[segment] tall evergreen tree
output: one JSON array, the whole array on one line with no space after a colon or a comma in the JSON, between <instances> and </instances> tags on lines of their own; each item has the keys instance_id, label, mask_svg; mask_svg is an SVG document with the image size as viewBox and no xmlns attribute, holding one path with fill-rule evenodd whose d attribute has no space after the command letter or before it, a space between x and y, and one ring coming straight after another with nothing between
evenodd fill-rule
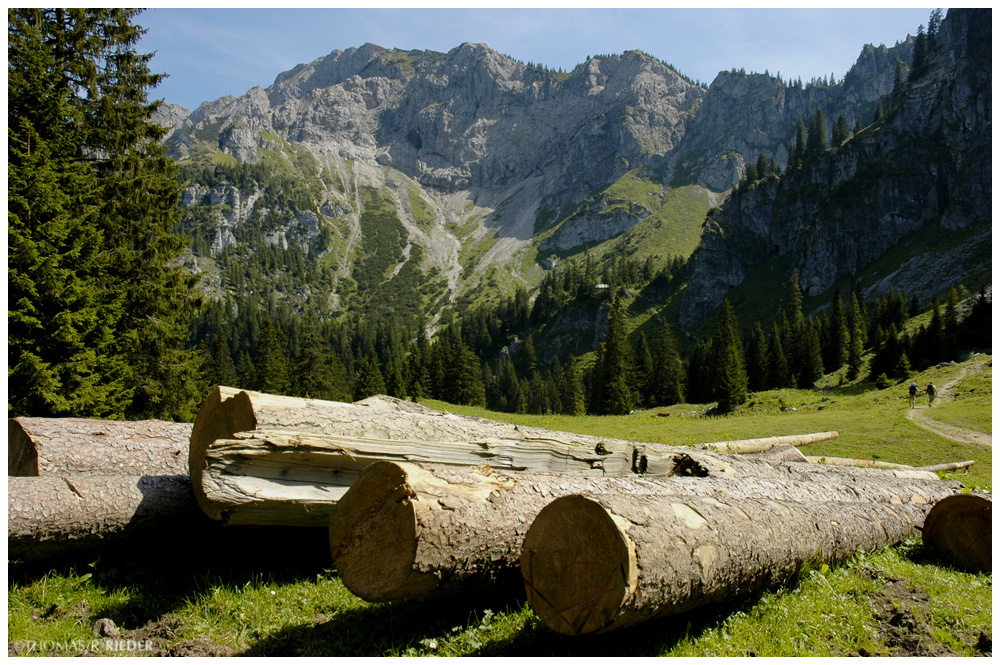
<instances>
[{"instance_id":1,"label":"tall evergreen tree","mask_svg":"<svg viewBox=\"0 0 1000 665\"><path fill-rule=\"evenodd\" d=\"M361 365L355 378L353 396L355 401L386 392L386 385L380 368L377 354L373 346Z\"/></svg>"},{"instance_id":2,"label":"tall evergreen tree","mask_svg":"<svg viewBox=\"0 0 1000 665\"><path fill-rule=\"evenodd\" d=\"M745 368L737 318L727 298L722 303L719 322L712 340L712 351L715 358L711 373L713 378L713 396L718 402L718 410L722 413L728 413L747 400L748 393L748 381Z\"/></svg>"},{"instance_id":3,"label":"tall evergreen tree","mask_svg":"<svg viewBox=\"0 0 1000 665\"><path fill-rule=\"evenodd\" d=\"M769 370L767 341L759 321L755 325L748 341L745 356L748 381L748 388L752 393L768 389Z\"/></svg>"},{"instance_id":4,"label":"tall evergreen tree","mask_svg":"<svg viewBox=\"0 0 1000 665\"><path fill-rule=\"evenodd\" d=\"M832 144L834 148L841 146L850 136L850 132L846 120L841 113L834 122L832 134Z\"/></svg>"},{"instance_id":5,"label":"tall evergreen tree","mask_svg":"<svg viewBox=\"0 0 1000 665\"><path fill-rule=\"evenodd\" d=\"M655 342L656 352L653 363L651 392L654 404L667 405L684 402L684 367L678 352L675 338L667 321L663 320L658 328Z\"/></svg>"},{"instance_id":6,"label":"tall evergreen tree","mask_svg":"<svg viewBox=\"0 0 1000 665\"><path fill-rule=\"evenodd\" d=\"M824 115L821 109L817 109L815 113L810 120L805 150L805 161L814 161L824 153L828 148L828 141Z\"/></svg>"},{"instance_id":7,"label":"tall evergreen tree","mask_svg":"<svg viewBox=\"0 0 1000 665\"><path fill-rule=\"evenodd\" d=\"M199 304L195 277L175 262L186 241L171 233L176 222L177 184L172 163L159 142L167 130L151 120L159 102L149 103L146 93L163 79L147 68L151 55L139 55L134 50L144 31L132 23L139 11L123 9L21 9L9 11L9 104L9 112L33 119L36 131L46 124L41 136L58 136L76 147L58 155L58 171L87 177L91 191L85 207L74 185L65 190L78 203L61 206L63 214L72 216L77 245L81 253L81 276L92 268L99 276L89 281L91 302L104 304L101 327L112 331L113 345L109 350L103 340L93 339L92 352L103 356L101 363L77 362L78 370L88 367L86 384L75 390L94 402L90 407L73 408L61 397L64 415L102 412L107 417L192 418L202 395L197 352L183 349L187 318ZM16 196L33 208L38 192L17 190L20 164L15 158L8 171L16 187L9 192L9 204ZM101 241L101 266L91 263L84 237ZM73 393L72 381L56 382L46 378L49 395ZM9 122L9 145L16 153L23 124ZM10 88L27 84L29 78L49 88L40 95ZM69 324L75 304L61 318ZM64 329L79 335L79 322ZM39 369L51 363L39 357ZM11 366L16 369L23 359L19 356ZM35 334L41 334L41 327L33 324ZM20 399L13 393L12 405Z\"/></svg>"},{"instance_id":8,"label":"tall evergreen tree","mask_svg":"<svg viewBox=\"0 0 1000 665\"><path fill-rule=\"evenodd\" d=\"M268 318L265 322L261 346L257 357L259 389L265 392L282 395L290 393L291 384L291 363L289 355L287 339L283 331Z\"/></svg>"},{"instance_id":9,"label":"tall evergreen tree","mask_svg":"<svg viewBox=\"0 0 1000 665\"><path fill-rule=\"evenodd\" d=\"M634 368L633 352L627 337L625 309L620 299L617 295L612 304L607 335L599 347L594 367L593 411L599 414L612 415L628 414L636 405L636 397L632 389Z\"/></svg>"},{"instance_id":10,"label":"tall evergreen tree","mask_svg":"<svg viewBox=\"0 0 1000 665\"><path fill-rule=\"evenodd\" d=\"M116 350L115 328L120 315L120 299L100 288L108 263L96 212L101 193L96 177L77 150L86 137L85 119L74 103L74 89L69 85L57 50L50 44L56 35L50 14L40 9L8 10L8 407L10 416L73 416L122 418L130 401L126 363Z\"/></svg>"}]
</instances>

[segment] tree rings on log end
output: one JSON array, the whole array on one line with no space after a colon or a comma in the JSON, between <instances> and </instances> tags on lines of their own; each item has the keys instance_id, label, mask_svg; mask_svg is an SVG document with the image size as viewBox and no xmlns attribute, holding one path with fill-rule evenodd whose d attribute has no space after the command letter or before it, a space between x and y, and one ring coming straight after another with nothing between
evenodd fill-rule
<instances>
[{"instance_id":1,"label":"tree rings on log end","mask_svg":"<svg viewBox=\"0 0 1000 665\"><path fill-rule=\"evenodd\" d=\"M953 494L936 503L926 518L922 533L923 543L931 555L959 569L972 572L992 572L992 507L991 499L977 494Z\"/></svg>"},{"instance_id":2,"label":"tree rings on log end","mask_svg":"<svg viewBox=\"0 0 1000 665\"><path fill-rule=\"evenodd\" d=\"M579 495L558 498L544 508L532 523L525 537L521 557L521 569L530 606L543 622L556 632L569 635L578 635L600 631L611 624L615 615L636 586L637 570L634 546L614 517L598 502Z\"/></svg>"},{"instance_id":3,"label":"tree rings on log end","mask_svg":"<svg viewBox=\"0 0 1000 665\"><path fill-rule=\"evenodd\" d=\"M339 500L330 520L329 535L331 554L341 580L352 593L369 602L386 602L424 594L435 586L439 580L432 575L422 574L413 570L417 546L417 521L412 500L413 492L407 484L407 474L394 463L379 462L367 466L358 476L346 494Z\"/></svg>"}]
</instances>

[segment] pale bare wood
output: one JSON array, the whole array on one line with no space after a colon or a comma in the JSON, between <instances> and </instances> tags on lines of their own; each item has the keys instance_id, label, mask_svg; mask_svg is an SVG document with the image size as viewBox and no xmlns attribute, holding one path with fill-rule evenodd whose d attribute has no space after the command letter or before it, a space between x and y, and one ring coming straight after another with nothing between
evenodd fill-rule
<instances>
[{"instance_id":1,"label":"pale bare wood","mask_svg":"<svg viewBox=\"0 0 1000 665\"><path fill-rule=\"evenodd\" d=\"M858 549L869 549L900 542L924 521L928 505L857 502L799 502L752 499L644 496L603 494L562 496L544 508L530 526L523 543L521 565L528 601L537 616L553 630L570 635L609 631L738 596L785 581L807 563L836 562L852 557Z\"/></svg>"},{"instance_id":2,"label":"pale bare wood","mask_svg":"<svg viewBox=\"0 0 1000 665\"><path fill-rule=\"evenodd\" d=\"M201 524L210 523L198 510L187 476L95 476L86 475L8 477L8 558L32 560L106 546L128 540L154 542L166 537L175 538L190 534Z\"/></svg>"},{"instance_id":3,"label":"pale bare wood","mask_svg":"<svg viewBox=\"0 0 1000 665\"><path fill-rule=\"evenodd\" d=\"M952 494L937 502L928 515L923 525L922 534L923 543L931 555L954 567L971 572L992 572L992 503L990 494Z\"/></svg>"},{"instance_id":4,"label":"pale bare wood","mask_svg":"<svg viewBox=\"0 0 1000 665\"><path fill-rule=\"evenodd\" d=\"M748 455L775 462L795 462L808 463L807 457L797 448L791 445L779 445L764 451L756 453L751 453Z\"/></svg>"},{"instance_id":5,"label":"pale bare wood","mask_svg":"<svg viewBox=\"0 0 1000 665\"><path fill-rule=\"evenodd\" d=\"M912 466L876 460L859 459L824 456L807 456L807 459L810 463L843 466L886 469L911 470L917 468Z\"/></svg>"},{"instance_id":6,"label":"pale bare wood","mask_svg":"<svg viewBox=\"0 0 1000 665\"><path fill-rule=\"evenodd\" d=\"M779 436L740 440L696 444L692 447L703 449L707 449L730 454L743 454L760 453L779 446L802 446L839 437L839 433L835 431L828 431L815 433L796 435Z\"/></svg>"},{"instance_id":7,"label":"pale bare wood","mask_svg":"<svg viewBox=\"0 0 1000 665\"><path fill-rule=\"evenodd\" d=\"M888 472L870 472L859 481L858 474L798 474L795 469L772 469L771 477L748 475L736 478L688 477L606 477L500 470L484 465L478 468L377 461L363 469L333 510L330 522L330 551L340 577L349 590L370 603L419 597L432 592L474 588L491 584L518 565L523 536L538 512L556 497L577 493L614 494L633 497L649 495L788 500L816 502L872 502L927 505L953 492L948 484L936 479L901 479Z\"/></svg>"},{"instance_id":8,"label":"pale bare wood","mask_svg":"<svg viewBox=\"0 0 1000 665\"><path fill-rule=\"evenodd\" d=\"M917 467L919 470L935 472L956 470L970 467L975 464L975 460L967 460L956 462L946 463Z\"/></svg>"},{"instance_id":9,"label":"pale bare wood","mask_svg":"<svg viewBox=\"0 0 1000 665\"><path fill-rule=\"evenodd\" d=\"M41 418L21 417L8 420L8 476L32 476L56 474L149 475L174 475L188 473L188 451L192 424L154 420L132 421L115 421L74 418Z\"/></svg>"}]
</instances>

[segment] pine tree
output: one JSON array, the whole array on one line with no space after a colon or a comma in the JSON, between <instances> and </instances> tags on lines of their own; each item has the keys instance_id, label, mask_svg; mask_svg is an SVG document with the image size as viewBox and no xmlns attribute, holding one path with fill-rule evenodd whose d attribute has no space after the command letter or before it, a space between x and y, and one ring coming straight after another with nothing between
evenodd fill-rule
<instances>
[{"instance_id":1,"label":"pine tree","mask_svg":"<svg viewBox=\"0 0 1000 665\"><path fill-rule=\"evenodd\" d=\"M825 119L822 110L818 109L810 120L805 150L805 161L810 162L814 161L820 157L828 148L828 143Z\"/></svg>"},{"instance_id":2,"label":"pine tree","mask_svg":"<svg viewBox=\"0 0 1000 665\"><path fill-rule=\"evenodd\" d=\"M833 126L832 143L834 148L841 146L850 136L850 130L848 129L847 122L842 114L837 116L837 118Z\"/></svg>"},{"instance_id":3,"label":"pine tree","mask_svg":"<svg viewBox=\"0 0 1000 665\"><path fill-rule=\"evenodd\" d=\"M748 393L748 381L745 368L737 318L727 298L722 303L719 322L712 340L712 351L715 356L711 374L714 382L713 396L718 402L718 412L728 413L747 400Z\"/></svg>"},{"instance_id":4,"label":"pine tree","mask_svg":"<svg viewBox=\"0 0 1000 665\"><path fill-rule=\"evenodd\" d=\"M633 384L632 388L637 398L637 405L649 405L652 393L651 386L653 375L653 359L645 333L641 332L635 349L635 371L633 375Z\"/></svg>"},{"instance_id":5,"label":"pine tree","mask_svg":"<svg viewBox=\"0 0 1000 665\"><path fill-rule=\"evenodd\" d=\"M85 139L85 120L73 101L73 90L65 79L57 52L50 45L53 34L49 13L39 9L8 10L8 407L10 416L67 416L123 418L131 396L127 386L127 366L116 350L115 327L120 315L120 301L100 288L107 261L95 210L101 195L95 174L79 156L78 147Z\"/></svg>"},{"instance_id":6,"label":"pine tree","mask_svg":"<svg viewBox=\"0 0 1000 665\"><path fill-rule=\"evenodd\" d=\"M259 386L261 391L275 394L284 395L290 393L291 383L291 362L289 356L287 339L283 331L267 318L262 333L262 341L257 360L259 371Z\"/></svg>"},{"instance_id":7,"label":"pine tree","mask_svg":"<svg viewBox=\"0 0 1000 665\"><path fill-rule=\"evenodd\" d=\"M927 36L927 51L930 52L936 50L943 11L939 8L932 10L928 21Z\"/></svg>"},{"instance_id":8,"label":"pine tree","mask_svg":"<svg viewBox=\"0 0 1000 665\"><path fill-rule=\"evenodd\" d=\"M769 387L774 388L788 387L791 383L791 377L788 360L782 342L782 336L777 324L773 328L768 345L768 352L769 366L768 370L769 382Z\"/></svg>"},{"instance_id":9,"label":"pine tree","mask_svg":"<svg viewBox=\"0 0 1000 665\"><path fill-rule=\"evenodd\" d=\"M654 405L668 405L684 402L684 369L677 348L675 339L666 320L659 325L655 341L656 353L653 361L651 394Z\"/></svg>"},{"instance_id":10,"label":"pine tree","mask_svg":"<svg viewBox=\"0 0 1000 665\"><path fill-rule=\"evenodd\" d=\"M745 355L748 383L748 388L752 393L768 389L769 370L767 341L759 321L755 325L748 342Z\"/></svg>"},{"instance_id":11,"label":"pine tree","mask_svg":"<svg viewBox=\"0 0 1000 665\"><path fill-rule=\"evenodd\" d=\"M355 380L353 394L354 402L375 395L386 393L386 385L379 364L378 357L373 345L360 367Z\"/></svg>"},{"instance_id":12,"label":"pine tree","mask_svg":"<svg viewBox=\"0 0 1000 665\"><path fill-rule=\"evenodd\" d=\"M149 103L146 94L164 77L149 72L150 57L133 51L144 31L132 23L139 11L122 9L9 10L9 104L9 112L42 121L34 127L43 136L56 136L75 145L73 152L61 152L51 168L87 178L91 189L88 207L82 204L78 189L67 181L62 186L78 203L60 208L74 220L71 226L87 234L63 236L74 239L81 254L82 275L92 268L97 276L90 283L90 301L104 305L101 327L112 330L113 344L110 350L102 339L94 338L87 356L101 355L101 362L77 361L77 371L86 370L86 382L75 389L68 383L46 379L49 394L76 392L93 403L87 409L111 417L192 418L203 393L199 375L200 358L195 350L185 350L186 320L200 304L196 289L197 278L174 261L184 248L184 239L171 233L175 225L178 190L173 164L159 142L167 130L151 120L159 102ZM17 192L19 177L30 177L14 159L8 171L14 185L8 200L20 195L25 205L35 208L37 192ZM74 304L63 310L64 332L79 337L81 321L72 324ZM85 238L102 240L100 266L91 263ZM17 135L26 125L9 122L12 153L24 144ZM48 89L40 95L10 88L43 82ZM41 371L52 362L33 354ZM71 407L63 412L80 414L84 411ZM22 78L19 72L34 72Z\"/></svg>"},{"instance_id":13,"label":"pine tree","mask_svg":"<svg viewBox=\"0 0 1000 665\"><path fill-rule=\"evenodd\" d=\"M562 408L561 413L569 415L582 415L585 411L583 391L577 370L571 358L563 368L562 377L561 381L558 386L560 390L560 401Z\"/></svg>"},{"instance_id":14,"label":"pine tree","mask_svg":"<svg viewBox=\"0 0 1000 665\"><path fill-rule=\"evenodd\" d=\"M908 75L908 81L914 81L923 73L927 66L927 43L923 25L919 25L914 42L912 60L912 65Z\"/></svg>"},{"instance_id":15,"label":"pine tree","mask_svg":"<svg viewBox=\"0 0 1000 665\"><path fill-rule=\"evenodd\" d=\"M627 338L625 307L616 295L611 308L608 333L598 349L594 369L593 406L592 410L596 413L608 415L621 415L629 413L636 405L636 398L632 390L634 367L633 352Z\"/></svg>"},{"instance_id":16,"label":"pine tree","mask_svg":"<svg viewBox=\"0 0 1000 665\"><path fill-rule=\"evenodd\" d=\"M386 394L390 396L402 399L406 398L407 394L405 382L403 378L403 373L400 367L400 363L394 358L390 358L387 364L385 377L386 387Z\"/></svg>"}]
</instances>

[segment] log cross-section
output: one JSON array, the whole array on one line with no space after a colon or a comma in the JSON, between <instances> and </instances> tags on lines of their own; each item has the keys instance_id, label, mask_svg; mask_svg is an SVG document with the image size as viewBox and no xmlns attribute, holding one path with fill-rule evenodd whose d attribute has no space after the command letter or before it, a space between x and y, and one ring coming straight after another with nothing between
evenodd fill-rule
<instances>
[{"instance_id":1,"label":"log cross-section","mask_svg":"<svg viewBox=\"0 0 1000 665\"><path fill-rule=\"evenodd\" d=\"M783 582L809 562L836 562L852 556L857 550L895 544L913 533L928 511L928 505L854 502L797 502L762 499L602 495L573 495L557 499L540 511L523 540L521 569L530 606L544 623L557 632L570 635L603 632L678 613Z\"/></svg>"}]
</instances>

